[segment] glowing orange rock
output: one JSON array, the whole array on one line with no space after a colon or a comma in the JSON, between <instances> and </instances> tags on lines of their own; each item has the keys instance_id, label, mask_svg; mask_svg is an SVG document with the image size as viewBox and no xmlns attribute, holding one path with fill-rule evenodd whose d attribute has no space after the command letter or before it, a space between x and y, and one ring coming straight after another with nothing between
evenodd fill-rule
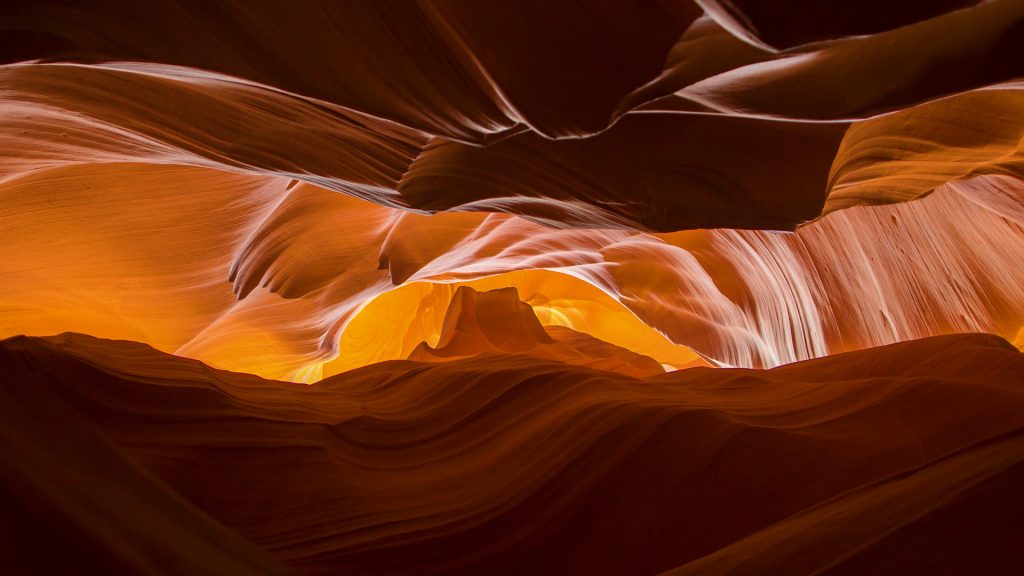
<instances>
[{"instance_id":1,"label":"glowing orange rock","mask_svg":"<svg viewBox=\"0 0 1024 576\"><path fill-rule=\"evenodd\" d=\"M519 354L548 359L641 377L663 373L664 369L655 360L562 326L543 327L530 306L522 302L514 288L506 288L480 293L467 286L461 286L454 294L445 315L436 346L423 342L411 352L407 359L421 361L436 361L492 353Z\"/></svg>"}]
</instances>

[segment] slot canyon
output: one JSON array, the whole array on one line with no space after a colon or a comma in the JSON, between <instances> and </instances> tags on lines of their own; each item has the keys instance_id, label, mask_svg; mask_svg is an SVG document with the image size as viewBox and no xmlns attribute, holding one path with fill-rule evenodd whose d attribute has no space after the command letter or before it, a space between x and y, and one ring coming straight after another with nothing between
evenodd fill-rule
<instances>
[{"instance_id":1,"label":"slot canyon","mask_svg":"<svg viewBox=\"0 0 1024 576\"><path fill-rule=\"evenodd\" d=\"M774 0L164 0L6 0L0 8L0 574L585 575L1014 575L1024 567L1024 0Z\"/></svg>"}]
</instances>

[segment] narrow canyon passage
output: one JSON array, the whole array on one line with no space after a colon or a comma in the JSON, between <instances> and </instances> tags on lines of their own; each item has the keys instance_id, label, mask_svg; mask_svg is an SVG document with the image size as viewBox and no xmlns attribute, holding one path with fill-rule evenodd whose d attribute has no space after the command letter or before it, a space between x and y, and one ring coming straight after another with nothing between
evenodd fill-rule
<instances>
[{"instance_id":1,"label":"narrow canyon passage","mask_svg":"<svg viewBox=\"0 0 1024 576\"><path fill-rule=\"evenodd\" d=\"M346 0L173 0L145 6L120 0L22 0L0 3L0 572L14 574L1018 574L1024 566L1024 257L1024 0L861 1L595 0Z\"/></svg>"}]
</instances>

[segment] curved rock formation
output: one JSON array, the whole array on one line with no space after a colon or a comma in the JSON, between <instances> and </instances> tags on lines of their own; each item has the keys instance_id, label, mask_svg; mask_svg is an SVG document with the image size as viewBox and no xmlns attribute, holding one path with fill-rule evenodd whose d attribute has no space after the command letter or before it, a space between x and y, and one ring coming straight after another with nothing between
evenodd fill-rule
<instances>
[{"instance_id":1,"label":"curved rock formation","mask_svg":"<svg viewBox=\"0 0 1024 576\"><path fill-rule=\"evenodd\" d=\"M819 40L873 34L889 30L938 16L954 10L965 8L979 4L980 0L942 0L926 3L895 4L878 0L855 2L835 2L825 3L806 0L787 0L769 5L752 0L695 0L706 12L739 37L754 44L766 43L777 48L786 48Z\"/></svg>"},{"instance_id":2,"label":"curved rock formation","mask_svg":"<svg viewBox=\"0 0 1024 576\"><path fill-rule=\"evenodd\" d=\"M1016 0L980 3L950 2L893 12L870 9L830 20L852 26L843 37L778 53L745 44L750 27L783 13L792 31L826 19L803 5L795 19L783 11L767 13L750 3L701 2L708 12L689 2L587 3L551 11L538 4L510 9L467 2L408 2L390 8L368 3L314 2L307 10L291 10L273 2L173 2L141 12L114 0L83 8L56 1L5 5L0 14L6 46L0 76L5 153L0 172L7 175L44 166L117 161L176 163L293 177L386 205L426 211L466 210L511 212L562 226L613 226L662 231L710 227L789 229L820 214L825 198L845 187L840 174L824 182L828 169L843 170L845 152L832 161L846 124L888 111L901 118L875 122L847 137L848 147L865 137L905 140L936 124L935 115L957 115L971 133L966 141L953 132L934 136L980 156L1020 124L961 113L964 105L1012 112L1014 94L994 95L984 89L1024 76L1019 57L1023 10ZM873 160L903 160L882 141L870 146ZM930 171L931 188L964 174ZM725 12L745 26L719 26ZM917 196L895 190L886 202ZM941 149L937 160L958 155Z\"/></svg>"},{"instance_id":3,"label":"curved rock formation","mask_svg":"<svg viewBox=\"0 0 1024 576\"><path fill-rule=\"evenodd\" d=\"M383 360L406 358L416 345L435 336L451 297L451 288L413 287L421 284L470 285L482 290L514 286L547 325L561 325L679 368L704 357L730 366L771 366L833 353L950 332L994 332L1014 341L1024 322L1024 279L1017 263L1024 259L1021 211L1024 188L1016 178L991 175L949 185L916 202L835 212L790 234L728 230L653 235L613 229L553 229L510 216L457 213L424 216L378 206L286 179L265 180L204 169L113 164L37 172L9 182L0 197L10 209L1 217L13 235L0 249L7 290L0 298L2 334L46 334L71 329L106 337L132 339L226 368L303 381Z\"/></svg>"},{"instance_id":4,"label":"curved rock formation","mask_svg":"<svg viewBox=\"0 0 1024 576\"><path fill-rule=\"evenodd\" d=\"M1024 328L1024 1L604 0L347 0L172 0L150 5L120 0L0 2L0 338L76 332L90 336L10 339L0 346L0 503L5 507L0 572L219 573L425 573L790 574L1018 572L1021 558L1008 541L1020 536L1020 381ZM46 555L45 531L68 553ZM910 551L921 544L941 552L924 559Z\"/></svg>"},{"instance_id":5,"label":"curved rock formation","mask_svg":"<svg viewBox=\"0 0 1024 576\"><path fill-rule=\"evenodd\" d=\"M47 339L16 338L2 343L0 361L5 393L47 399L23 404L21 419L4 421L5 445L36 436L58 445L83 426L99 431L108 453L126 458L163 481L163 493L138 495L144 504L177 492L299 573L423 574L536 573L651 574L675 568L682 573L794 574L828 566L831 573L884 572L895 566L953 572L969 567L1013 567L1023 560L1019 547L1003 545L1024 537L1018 483L1024 455L1024 356L999 338L977 334L939 337L805 362L768 371L693 369L644 380L520 356L489 355L437 364L389 361L304 387L223 372L137 344L68 335ZM16 479L46 473L46 459L17 460ZM994 511L967 536L951 528L959 518L977 519L978 510ZM53 522L53 510L31 509L24 516L36 522ZM74 477L56 476L51 485L73 487ZM5 554L24 559L27 551L7 548Z\"/></svg>"},{"instance_id":6,"label":"curved rock formation","mask_svg":"<svg viewBox=\"0 0 1024 576\"><path fill-rule=\"evenodd\" d=\"M515 288L498 289L481 293L464 284L456 290L447 310L435 345L423 341L407 356L410 361L441 361L490 353L520 354L639 377L651 376L665 372L662 366L655 360L563 326L544 327L537 318L531 306L521 301Z\"/></svg>"}]
</instances>

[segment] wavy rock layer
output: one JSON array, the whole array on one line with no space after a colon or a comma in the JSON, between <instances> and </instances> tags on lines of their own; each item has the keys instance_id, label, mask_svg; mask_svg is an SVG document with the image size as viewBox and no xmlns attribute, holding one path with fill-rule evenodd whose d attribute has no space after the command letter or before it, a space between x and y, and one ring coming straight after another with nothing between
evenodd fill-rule
<instances>
[{"instance_id":1,"label":"wavy rock layer","mask_svg":"<svg viewBox=\"0 0 1024 576\"><path fill-rule=\"evenodd\" d=\"M45 539L74 556L81 526L61 496L82 491L77 478L127 474L138 486L127 501L118 495L113 513L127 515L115 530L135 543L146 537L153 513L172 513L189 528L207 527L206 546L256 572L273 570L229 533L233 529L298 573L420 574L539 573L651 574L672 569L683 574L1009 573L1024 560L1018 542L1024 535L1019 485L1024 469L1024 356L1001 339L980 334L938 337L800 363L772 370L694 369L644 380L520 356L488 355L438 364L389 361L306 387L220 371L137 344L66 335L47 339L14 338L0 346L3 393L20 402L5 402L1 441L23 457L6 459L4 481L36 494L45 489L54 505L20 509L30 541L43 526L65 526ZM186 532L170 526L162 534L162 563L196 556ZM107 539L112 565L154 566L153 559L127 557L131 548ZM37 573L33 552L4 540L4 554ZM89 503L128 486L114 482L85 492ZM41 458L34 445L52 446L61 454L88 449L75 458ZM110 538L98 528L86 536ZM213 524L195 506L224 525Z\"/></svg>"},{"instance_id":2,"label":"wavy rock layer","mask_svg":"<svg viewBox=\"0 0 1024 576\"><path fill-rule=\"evenodd\" d=\"M789 2L769 12L752 2L572 2L553 10L542 1L508 7L460 1L406 2L384 7L375 2L313 2L298 11L274 2L170 2L141 11L121 0L105 0L85 8L58 0L5 4L0 11L0 91L4 154L2 175L54 165L118 161L174 163L294 177L382 204L425 211L460 210L509 212L556 225L668 231L714 227L790 229L829 210L854 204L898 202L981 168L959 159L966 153L987 169L1020 176L1020 162L999 153L1021 129L1017 79L1023 76L1024 8L1017 0L947 1L911 8ZM921 154L937 160L932 169L915 166L901 182L888 168L869 177L859 161L864 148L882 166ZM908 150L892 145L892 140L922 141ZM962 167L951 171L939 166L947 160Z\"/></svg>"},{"instance_id":3,"label":"wavy rock layer","mask_svg":"<svg viewBox=\"0 0 1024 576\"><path fill-rule=\"evenodd\" d=\"M379 361L406 358L421 341L435 346L451 299L460 284L483 291L513 286L545 326L563 326L677 368L705 359L732 366L768 366L909 339L952 332L993 332L1014 341L1024 325L1024 278L1018 262L1024 261L1024 185L1014 177L989 175L948 185L913 203L852 209L833 213L791 234L722 230L655 235L612 229L553 229L506 215L451 213L426 216L383 207L282 178L263 178L188 167L111 164L44 170L8 182L0 191L9 241L0 246L0 267L7 289L0 297L0 335L47 334L69 329L105 337L132 339L218 366L273 377L307 381Z\"/></svg>"},{"instance_id":4,"label":"wavy rock layer","mask_svg":"<svg viewBox=\"0 0 1024 576\"><path fill-rule=\"evenodd\" d=\"M309 2L298 9L271 1L171 1L143 9L121 0L91 3L47 0L0 5L0 336L74 331L139 341L224 368L303 382L382 360L406 358L421 341L435 342L451 297L462 283L484 290L514 286L545 326L563 326L676 368L709 361L719 365L763 367L935 334L984 330L1018 341L1024 324L1020 271L1024 119L1024 4L1017 0L906 3L785 1L766 7L750 0L524 3L505 6L460 0ZM371 313L393 321L375 329Z\"/></svg>"}]
</instances>

